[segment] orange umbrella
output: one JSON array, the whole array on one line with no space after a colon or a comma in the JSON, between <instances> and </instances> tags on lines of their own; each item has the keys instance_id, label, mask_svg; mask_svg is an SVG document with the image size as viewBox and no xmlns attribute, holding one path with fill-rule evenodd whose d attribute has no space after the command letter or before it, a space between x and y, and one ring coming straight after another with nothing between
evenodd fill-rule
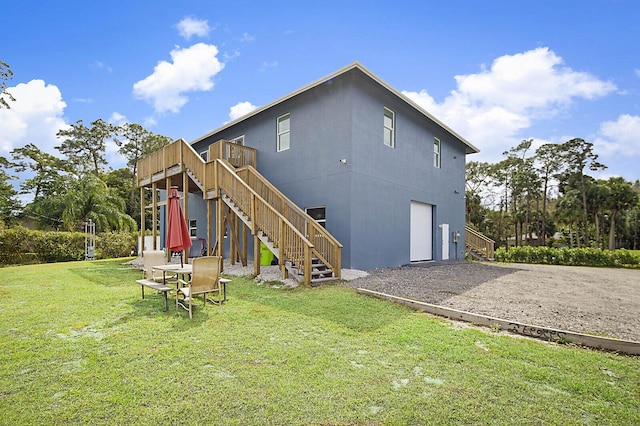
<instances>
[{"instance_id":1,"label":"orange umbrella","mask_svg":"<svg viewBox=\"0 0 640 426\"><path fill-rule=\"evenodd\" d=\"M171 187L168 199L168 221L166 242L166 246L173 252L180 252L181 266L183 265L182 252L188 249L192 244L190 235L180 202L180 196L176 187Z\"/></svg>"}]
</instances>

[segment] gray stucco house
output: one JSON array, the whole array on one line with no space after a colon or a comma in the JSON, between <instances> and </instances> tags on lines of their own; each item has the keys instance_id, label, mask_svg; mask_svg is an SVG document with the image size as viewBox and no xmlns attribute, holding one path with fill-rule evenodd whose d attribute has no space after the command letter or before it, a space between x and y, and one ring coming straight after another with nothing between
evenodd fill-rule
<instances>
[{"instance_id":1,"label":"gray stucco house","mask_svg":"<svg viewBox=\"0 0 640 426\"><path fill-rule=\"evenodd\" d=\"M206 162L211 162L215 143L222 140L253 149L257 170L276 188L315 219L342 244L341 267L367 270L428 260L463 259L465 246L465 156L479 150L415 103L357 62L341 69L223 126L191 142L190 147ZM207 190L201 188L204 196L189 196L186 210L195 235L207 240L214 240L223 234L216 231L222 222L214 219L207 203L217 196L207 197ZM148 186L152 180L139 175L140 187ZM184 177L185 187L192 184ZM166 185L176 183L166 178Z\"/></svg>"}]
</instances>

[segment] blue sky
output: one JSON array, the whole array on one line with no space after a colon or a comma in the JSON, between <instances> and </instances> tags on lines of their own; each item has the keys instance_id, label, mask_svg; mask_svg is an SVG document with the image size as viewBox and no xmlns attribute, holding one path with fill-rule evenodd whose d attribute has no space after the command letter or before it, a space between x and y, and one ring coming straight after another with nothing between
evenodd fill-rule
<instances>
[{"instance_id":1,"label":"blue sky","mask_svg":"<svg viewBox=\"0 0 640 426\"><path fill-rule=\"evenodd\" d=\"M9 63L15 75L6 85L16 99L10 110L0 109L0 156L9 157L9 150L31 143L57 155L55 132L81 119L87 124L99 118L120 124L126 121L141 124L153 132L190 141L205 134L247 111L275 100L356 60L395 88L409 96L480 149L482 153L468 156L467 160L498 162L502 152L524 139L534 138L535 143L562 142L578 136L594 143L601 160L609 168L597 177L622 176L631 181L639 179L640 149L640 2L631 0L497 1L332 1L314 2L190 1L16 1L0 0L2 23L0 60ZM112 145L109 149L110 165L115 168L125 165Z\"/></svg>"}]
</instances>

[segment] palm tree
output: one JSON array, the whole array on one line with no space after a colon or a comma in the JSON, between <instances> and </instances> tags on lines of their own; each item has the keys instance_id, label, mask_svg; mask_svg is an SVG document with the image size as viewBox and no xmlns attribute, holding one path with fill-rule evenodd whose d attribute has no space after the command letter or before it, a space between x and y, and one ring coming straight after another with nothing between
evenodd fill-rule
<instances>
[{"instance_id":1,"label":"palm tree","mask_svg":"<svg viewBox=\"0 0 640 426\"><path fill-rule=\"evenodd\" d=\"M125 213L126 205L122 198L113 193L102 180L92 174L88 174L82 178L73 182L67 193L62 196L64 208L61 213L62 222L67 230L78 230L85 221L92 220L96 225L97 231L124 230L133 231L137 230L137 224L130 216Z\"/></svg>"},{"instance_id":2,"label":"palm tree","mask_svg":"<svg viewBox=\"0 0 640 426\"><path fill-rule=\"evenodd\" d=\"M617 213L634 207L638 201L638 196L634 191L632 185L623 178L619 177L612 177L605 183L609 188L609 196L605 202L606 206L610 212L609 248L609 250L615 250L615 222Z\"/></svg>"}]
</instances>

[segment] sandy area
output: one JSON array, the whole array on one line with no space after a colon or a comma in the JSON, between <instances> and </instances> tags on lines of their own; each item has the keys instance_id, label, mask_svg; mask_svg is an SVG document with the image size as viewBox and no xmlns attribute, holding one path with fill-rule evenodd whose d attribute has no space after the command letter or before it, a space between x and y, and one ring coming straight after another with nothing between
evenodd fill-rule
<instances>
[{"instance_id":1,"label":"sandy area","mask_svg":"<svg viewBox=\"0 0 640 426\"><path fill-rule=\"evenodd\" d=\"M566 330L577 331L627 339L640 342L640 270L542 265L501 265L506 268L511 268L514 272L484 283L470 290L447 299L442 305L530 324Z\"/></svg>"},{"instance_id":2,"label":"sandy area","mask_svg":"<svg viewBox=\"0 0 640 426\"><path fill-rule=\"evenodd\" d=\"M358 279L347 284L352 287L360 287L471 312L533 325L631 340L640 342L640 270L520 264L457 263L424 267L408 267L392 268L373 271L370 277Z\"/></svg>"}]
</instances>

